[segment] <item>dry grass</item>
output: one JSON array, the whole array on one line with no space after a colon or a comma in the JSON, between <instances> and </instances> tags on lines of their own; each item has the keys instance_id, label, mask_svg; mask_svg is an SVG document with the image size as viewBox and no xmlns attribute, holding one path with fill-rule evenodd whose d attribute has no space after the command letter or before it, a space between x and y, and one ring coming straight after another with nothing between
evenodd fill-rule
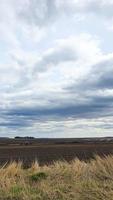
<instances>
[{"instance_id":1,"label":"dry grass","mask_svg":"<svg viewBox=\"0 0 113 200\"><path fill-rule=\"evenodd\" d=\"M21 161L18 163L14 162L4 166L0 168L0 200L113 200L113 156L109 156L102 158L96 155L95 159L87 163L76 159L70 163L63 161L53 163L53 165L47 166L48 165L41 167L36 160L29 169L23 169Z\"/></svg>"}]
</instances>

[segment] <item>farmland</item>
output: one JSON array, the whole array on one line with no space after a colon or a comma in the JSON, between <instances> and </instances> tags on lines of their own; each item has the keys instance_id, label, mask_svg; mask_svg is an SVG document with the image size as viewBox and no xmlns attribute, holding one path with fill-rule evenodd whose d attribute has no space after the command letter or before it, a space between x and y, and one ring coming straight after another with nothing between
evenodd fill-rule
<instances>
[{"instance_id":1,"label":"farmland","mask_svg":"<svg viewBox=\"0 0 113 200\"><path fill-rule=\"evenodd\" d=\"M3 163L9 162L14 160L17 161L21 160L24 164L25 166L29 166L34 160L38 160L39 164L43 165L46 164L50 164L54 161L63 160L70 161L77 157L81 160L87 160L94 157L95 153L102 156L106 155L113 154L113 143L112 138L108 140L108 139L104 138L106 139L87 139L89 140L81 139L49 139L29 139L2 139L0 143L0 165L5 164Z\"/></svg>"},{"instance_id":2,"label":"farmland","mask_svg":"<svg viewBox=\"0 0 113 200\"><path fill-rule=\"evenodd\" d=\"M113 143L112 138L76 139L36 139L22 138L14 139L2 138L0 141L0 200L99 200L113 200Z\"/></svg>"}]
</instances>

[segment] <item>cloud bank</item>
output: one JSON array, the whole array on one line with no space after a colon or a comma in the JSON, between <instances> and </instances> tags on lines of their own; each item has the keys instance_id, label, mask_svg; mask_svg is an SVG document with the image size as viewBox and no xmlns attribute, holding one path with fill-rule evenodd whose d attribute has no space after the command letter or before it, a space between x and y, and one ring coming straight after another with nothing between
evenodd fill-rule
<instances>
[{"instance_id":1,"label":"cloud bank","mask_svg":"<svg viewBox=\"0 0 113 200\"><path fill-rule=\"evenodd\" d=\"M70 0L22 0L18 1L14 0L1 0L0 5L0 83L0 136L32 135L38 137L84 137L105 136L112 135L113 127L112 121L113 117L113 55L112 42L113 0L91 0Z\"/></svg>"}]
</instances>

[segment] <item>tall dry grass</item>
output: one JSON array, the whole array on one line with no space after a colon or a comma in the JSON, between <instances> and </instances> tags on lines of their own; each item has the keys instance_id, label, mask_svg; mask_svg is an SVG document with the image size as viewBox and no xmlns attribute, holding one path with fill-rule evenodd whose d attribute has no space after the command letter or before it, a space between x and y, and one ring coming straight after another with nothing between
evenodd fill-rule
<instances>
[{"instance_id":1,"label":"tall dry grass","mask_svg":"<svg viewBox=\"0 0 113 200\"><path fill-rule=\"evenodd\" d=\"M49 166L46 165L41 168L36 160L29 169L23 169L21 162L17 163L15 162L8 164L10 165L5 165L0 168L0 200L113 200L113 156L109 156L102 158L96 155L95 159L91 160L87 163L83 161L76 159L69 163L65 161L60 161L56 162Z\"/></svg>"}]
</instances>

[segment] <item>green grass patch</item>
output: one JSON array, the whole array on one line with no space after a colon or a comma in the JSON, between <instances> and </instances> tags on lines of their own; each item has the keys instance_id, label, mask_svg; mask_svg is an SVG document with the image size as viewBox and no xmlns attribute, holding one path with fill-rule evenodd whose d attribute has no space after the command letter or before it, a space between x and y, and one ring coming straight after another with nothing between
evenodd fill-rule
<instances>
[{"instance_id":1,"label":"green grass patch","mask_svg":"<svg viewBox=\"0 0 113 200\"><path fill-rule=\"evenodd\" d=\"M44 172L40 172L30 175L30 180L35 182L40 181L47 178L47 174Z\"/></svg>"},{"instance_id":2,"label":"green grass patch","mask_svg":"<svg viewBox=\"0 0 113 200\"><path fill-rule=\"evenodd\" d=\"M15 185L11 187L11 193L14 195L18 195L22 192L23 188L17 185Z\"/></svg>"}]
</instances>

